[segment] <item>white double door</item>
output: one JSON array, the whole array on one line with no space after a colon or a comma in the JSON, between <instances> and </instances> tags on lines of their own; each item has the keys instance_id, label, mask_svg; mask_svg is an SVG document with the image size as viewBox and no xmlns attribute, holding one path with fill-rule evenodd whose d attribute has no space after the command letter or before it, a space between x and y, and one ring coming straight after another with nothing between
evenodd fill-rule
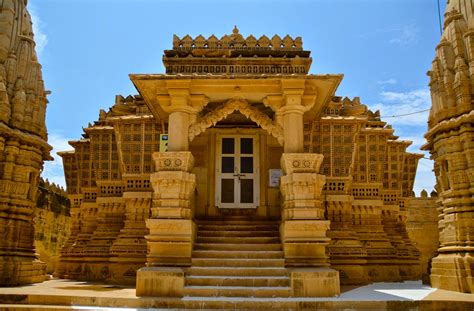
<instances>
[{"instance_id":1,"label":"white double door","mask_svg":"<svg viewBox=\"0 0 474 311\"><path fill-rule=\"evenodd\" d=\"M258 152L258 135L218 135L218 139L216 169L216 205L220 208L256 208L258 205L259 191L258 187L259 183L258 176L259 169Z\"/></svg>"}]
</instances>

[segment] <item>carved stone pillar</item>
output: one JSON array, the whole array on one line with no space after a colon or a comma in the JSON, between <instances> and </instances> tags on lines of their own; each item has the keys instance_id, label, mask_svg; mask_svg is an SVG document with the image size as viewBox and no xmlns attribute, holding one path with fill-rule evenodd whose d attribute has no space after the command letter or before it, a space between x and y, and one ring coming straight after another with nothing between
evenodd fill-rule
<instances>
[{"instance_id":1,"label":"carved stone pillar","mask_svg":"<svg viewBox=\"0 0 474 311\"><path fill-rule=\"evenodd\" d=\"M190 80L177 80L175 81L167 81L168 93L170 95L161 95L157 96L157 101L158 100L162 109L169 114L168 131L168 151L176 152L189 150L189 127L196 119L197 113L202 110L203 106L207 104L208 98L202 95L191 95L189 90L190 86Z\"/></svg>"},{"instance_id":2,"label":"carved stone pillar","mask_svg":"<svg viewBox=\"0 0 474 311\"><path fill-rule=\"evenodd\" d=\"M169 136L168 151L176 151L187 150L189 149L188 130L190 122L190 116L188 112L184 111L173 111L169 117L169 123L168 132Z\"/></svg>"},{"instance_id":3,"label":"carved stone pillar","mask_svg":"<svg viewBox=\"0 0 474 311\"><path fill-rule=\"evenodd\" d=\"M308 110L311 107L303 106L302 101L304 90L304 84L299 80L283 80L282 83L283 94L282 99L282 106L277 111L277 121L282 122L284 131L284 153L295 153L304 151L303 117L304 112Z\"/></svg>"},{"instance_id":4,"label":"carved stone pillar","mask_svg":"<svg viewBox=\"0 0 474 311\"><path fill-rule=\"evenodd\" d=\"M190 265L193 245L196 230L193 218L193 197L196 184L195 175L190 172L194 164L194 159L191 152L182 152L158 152L153 154L157 172L151 175L151 181L154 191L151 212L151 218L146 221L146 225L150 232L146 237L148 249L147 260L147 267L140 269L137 274L137 296L182 296L184 287L184 271L181 267Z\"/></svg>"},{"instance_id":5,"label":"carved stone pillar","mask_svg":"<svg viewBox=\"0 0 474 311\"><path fill-rule=\"evenodd\" d=\"M339 294L339 275L337 271L327 268L329 265L326 253L326 247L330 239L326 236L326 232L329 228L330 222L324 218L324 208L321 203L321 194L325 181L325 176L318 173L323 158L321 154L283 153L281 163L284 175L281 179L281 190L283 198L282 213L282 220L280 231L286 267L294 267L291 271L291 283L293 296L304 296L308 297L325 296L333 296Z\"/></svg>"}]
</instances>

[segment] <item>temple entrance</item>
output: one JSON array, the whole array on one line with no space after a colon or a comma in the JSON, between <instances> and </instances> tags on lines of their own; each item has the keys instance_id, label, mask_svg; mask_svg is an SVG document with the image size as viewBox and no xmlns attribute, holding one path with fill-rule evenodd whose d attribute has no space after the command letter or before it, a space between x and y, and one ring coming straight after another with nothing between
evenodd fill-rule
<instances>
[{"instance_id":1,"label":"temple entrance","mask_svg":"<svg viewBox=\"0 0 474 311\"><path fill-rule=\"evenodd\" d=\"M256 208L258 205L259 191L259 182L258 135L229 135L219 134L217 138L216 167L216 206L220 208L228 208L243 209Z\"/></svg>"}]
</instances>

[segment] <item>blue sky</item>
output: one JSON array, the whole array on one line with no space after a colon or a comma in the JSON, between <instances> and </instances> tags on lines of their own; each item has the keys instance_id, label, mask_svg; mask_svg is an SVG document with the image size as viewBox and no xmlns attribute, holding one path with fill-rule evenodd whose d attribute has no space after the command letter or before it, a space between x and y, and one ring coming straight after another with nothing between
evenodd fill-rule
<instances>
[{"instance_id":1,"label":"blue sky","mask_svg":"<svg viewBox=\"0 0 474 311\"><path fill-rule=\"evenodd\" d=\"M163 50L171 47L173 34L196 36L200 34L205 36L230 34L235 24L244 36L265 34L270 37L276 34L302 37L304 49L312 51L313 62L311 74L343 73L345 77L336 95L352 97L360 96L363 103L373 110L380 109L383 117L427 109L431 104L426 73L429 69L440 37L438 18L437 0L287 0L197 1L171 0L167 1L145 0L30 0L28 6L33 18L39 58L43 66L43 76L47 89L51 90L47 112L47 123L50 144L58 151L70 149L67 140L80 138L83 126L97 118L99 109L106 109L112 105L116 94L128 95L137 93L128 77L128 73L163 73L164 69L161 60ZM384 119L394 125L396 136L415 141L409 151L418 152L424 141L423 135L426 130L427 112L406 117ZM415 188L417 194L424 188L431 192L435 183L431 161L422 159L419 166ZM54 154L56 160L45 164L44 177L64 186L61 159ZM440 0L442 13L445 6L444 0Z\"/></svg>"}]
</instances>

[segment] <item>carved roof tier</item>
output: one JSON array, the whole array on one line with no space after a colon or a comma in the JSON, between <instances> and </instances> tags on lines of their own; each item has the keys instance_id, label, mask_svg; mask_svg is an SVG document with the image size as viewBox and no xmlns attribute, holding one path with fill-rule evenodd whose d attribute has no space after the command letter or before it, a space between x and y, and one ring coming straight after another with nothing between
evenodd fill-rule
<instances>
[{"instance_id":1,"label":"carved roof tier","mask_svg":"<svg viewBox=\"0 0 474 311\"><path fill-rule=\"evenodd\" d=\"M303 50L301 37L292 38L288 35L282 38L275 34L271 39L264 35L257 39L251 35L244 39L235 26L232 35L225 35L219 39L213 35L207 38L200 35L194 38L187 35L182 38L174 35L173 42L173 49L164 51L163 61L167 73L196 73L200 74L213 73L240 74L255 73L289 73L304 74L308 73L311 64L310 51Z\"/></svg>"},{"instance_id":2,"label":"carved roof tier","mask_svg":"<svg viewBox=\"0 0 474 311\"><path fill-rule=\"evenodd\" d=\"M173 36L173 50L178 51L187 51L195 49L212 50L236 50L275 51L303 51L301 37L292 38L288 35L282 38L275 34L271 39L264 35L257 39L251 34L246 39L240 34L238 29L235 25L231 35L225 35L218 39L214 34L207 38L200 35L194 38L186 34L182 39L175 35Z\"/></svg>"}]
</instances>

